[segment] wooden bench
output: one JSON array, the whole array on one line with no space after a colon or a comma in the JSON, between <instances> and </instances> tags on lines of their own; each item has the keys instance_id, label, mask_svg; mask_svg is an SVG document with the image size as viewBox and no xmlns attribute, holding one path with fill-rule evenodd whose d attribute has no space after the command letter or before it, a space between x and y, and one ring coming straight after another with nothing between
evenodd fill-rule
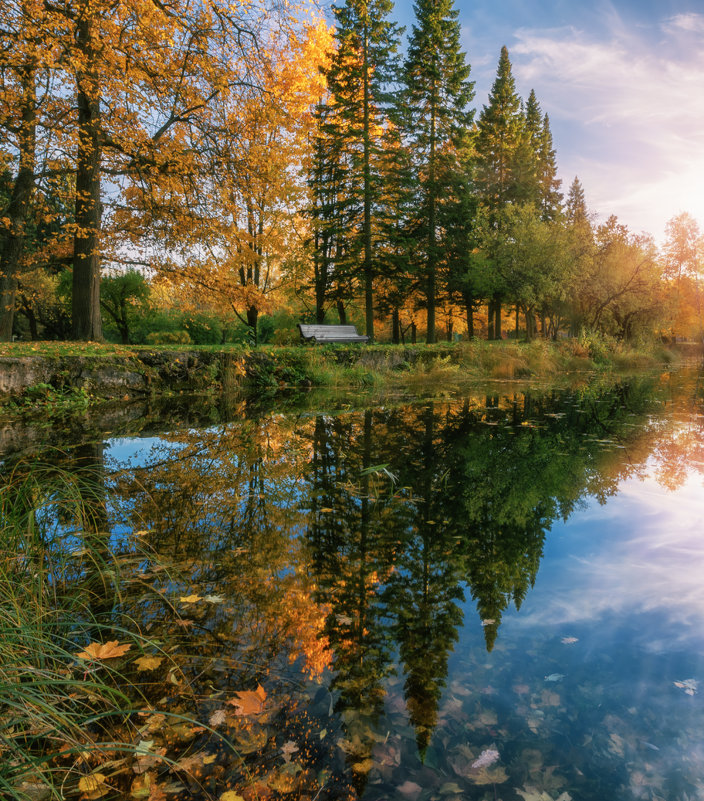
<instances>
[{"instance_id":1,"label":"wooden bench","mask_svg":"<svg viewBox=\"0 0 704 801\"><path fill-rule=\"evenodd\" d=\"M368 341L368 336L358 334L355 326L351 325L299 324L298 326L302 340L311 342L322 343L330 342L333 343L363 343Z\"/></svg>"}]
</instances>

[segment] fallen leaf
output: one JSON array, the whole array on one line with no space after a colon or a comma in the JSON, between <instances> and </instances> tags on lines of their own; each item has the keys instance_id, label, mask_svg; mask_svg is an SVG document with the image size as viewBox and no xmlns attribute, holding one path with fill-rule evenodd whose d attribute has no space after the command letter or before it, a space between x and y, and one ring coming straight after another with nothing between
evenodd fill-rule
<instances>
[{"instance_id":1,"label":"fallen leaf","mask_svg":"<svg viewBox=\"0 0 704 801\"><path fill-rule=\"evenodd\" d=\"M693 696L696 694L698 685L698 680L691 678L679 681L674 681L674 685L679 688L684 690L687 695Z\"/></svg>"},{"instance_id":2,"label":"fallen leaf","mask_svg":"<svg viewBox=\"0 0 704 801\"><path fill-rule=\"evenodd\" d=\"M484 768L492 764L498 760L500 756L499 752L495 749L487 749L482 751L479 757L472 763L471 767L474 769Z\"/></svg>"},{"instance_id":3,"label":"fallen leaf","mask_svg":"<svg viewBox=\"0 0 704 801\"><path fill-rule=\"evenodd\" d=\"M291 761L291 755L296 752L300 750L294 741L288 741L283 745L281 750L285 761L287 763Z\"/></svg>"},{"instance_id":4,"label":"fallen leaf","mask_svg":"<svg viewBox=\"0 0 704 801\"><path fill-rule=\"evenodd\" d=\"M548 682L558 682L565 678L565 674L553 673L548 675L544 676L544 680Z\"/></svg>"},{"instance_id":5,"label":"fallen leaf","mask_svg":"<svg viewBox=\"0 0 704 801\"><path fill-rule=\"evenodd\" d=\"M220 796L219 801L244 801L243 797L234 791L227 791Z\"/></svg>"},{"instance_id":6,"label":"fallen leaf","mask_svg":"<svg viewBox=\"0 0 704 801\"><path fill-rule=\"evenodd\" d=\"M106 779L105 775L100 773L96 773L81 778L78 783L78 789L83 793L83 797L89 801L100 798L109 792L110 788L105 785Z\"/></svg>"},{"instance_id":7,"label":"fallen leaf","mask_svg":"<svg viewBox=\"0 0 704 801\"><path fill-rule=\"evenodd\" d=\"M226 721L226 714L225 710L217 710L212 713L209 719L209 724L214 727L220 725Z\"/></svg>"},{"instance_id":8,"label":"fallen leaf","mask_svg":"<svg viewBox=\"0 0 704 801\"><path fill-rule=\"evenodd\" d=\"M237 698L229 700L227 703L236 707L236 716L242 716L261 713L263 709L266 697L266 692L262 686L259 684L256 691L240 691L236 693Z\"/></svg>"},{"instance_id":9,"label":"fallen leaf","mask_svg":"<svg viewBox=\"0 0 704 801\"><path fill-rule=\"evenodd\" d=\"M136 659L135 663L139 672L150 671L156 669L163 662L163 657L153 656L143 656Z\"/></svg>"},{"instance_id":10,"label":"fallen leaf","mask_svg":"<svg viewBox=\"0 0 704 801\"><path fill-rule=\"evenodd\" d=\"M214 595L207 595L203 598L207 603L214 604L220 604L224 602L225 598L221 596L212 594Z\"/></svg>"},{"instance_id":11,"label":"fallen leaf","mask_svg":"<svg viewBox=\"0 0 704 801\"><path fill-rule=\"evenodd\" d=\"M398 792L411 801L415 801L422 791L422 787L418 784L409 780L408 780L396 788Z\"/></svg>"},{"instance_id":12,"label":"fallen leaf","mask_svg":"<svg viewBox=\"0 0 704 801\"><path fill-rule=\"evenodd\" d=\"M133 646L129 643L120 645L116 639L103 644L95 642L88 645L85 650L76 654L77 658L88 660L103 660L122 656Z\"/></svg>"},{"instance_id":13,"label":"fallen leaf","mask_svg":"<svg viewBox=\"0 0 704 801\"><path fill-rule=\"evenodd\" d=\"M183 603L189 604L193 604L203 600L202 597L196 594L192 594L188 596L181 596L179 600Z\"/></svg>"}]
</instances>

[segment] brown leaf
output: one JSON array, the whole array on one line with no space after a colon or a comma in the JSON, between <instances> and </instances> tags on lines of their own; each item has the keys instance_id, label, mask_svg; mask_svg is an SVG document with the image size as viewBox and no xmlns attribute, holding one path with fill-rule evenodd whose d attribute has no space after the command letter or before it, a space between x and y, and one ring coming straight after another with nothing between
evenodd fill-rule
<instances>
[{"instance_id":1,"label":"brown leaf","mask_svg":"<svg viewBox=\"0 0 704 801\"><path fill-rule=\"evenodd\" d=\"M236 707L235 715L242 716L262 713L266 696L266 690L259 684L256 691L242 691L236 692L237 698L229 700L227 703Z\"/></svg>"},{"instance_id":2,"label":"brown leaf","mask_svg":"<svg viewBox=\"0 0 704 801\"><path fill-rule=\"evenodd\" d=\"M121 657L132 647L130 643L120 645L116 639L103 644L95 642L88 645L85 650L76 654L77 658L88 660L103 660L113 658Z\"/></svg>"}]
</instances>

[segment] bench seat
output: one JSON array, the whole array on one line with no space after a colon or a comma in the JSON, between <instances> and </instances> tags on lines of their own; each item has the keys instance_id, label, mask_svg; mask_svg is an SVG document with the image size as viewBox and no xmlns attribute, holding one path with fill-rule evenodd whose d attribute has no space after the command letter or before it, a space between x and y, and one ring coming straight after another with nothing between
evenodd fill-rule
<instances>
[{"instance_id":1,"label":"bench seat","mask_svg":"<svg viewBox=\"0 0 704 801\"><path fill-rule=\"evenodd\" d=\"M329 342L334 343L364 343L368 341L368 336L358 334L355 325L298 324L301 337L304 341L323 343Z\"/></svg>"}]
</instances>

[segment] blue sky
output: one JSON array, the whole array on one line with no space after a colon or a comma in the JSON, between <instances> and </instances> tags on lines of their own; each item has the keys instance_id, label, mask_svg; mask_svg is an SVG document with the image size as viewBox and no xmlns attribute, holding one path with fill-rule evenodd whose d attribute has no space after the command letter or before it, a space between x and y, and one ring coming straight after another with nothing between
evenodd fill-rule
<instances>
[{"instance_id":1,"label":"blue sky","mask_svg":"<svg viewBox=\"0 0 704 801\"><path fill-rule=\"evenodd\" d=\"M646 231L662 241L666 221L682 210L692 214L704 230L704 0L610 0L583 3L578 0L455 0L462 29L462 40L476 85L475 107L479 110L485 104L495 73L501 46L508 46L519 93L526 98L533 87L544 111L549 114L564 190L577 174L582 182L590 209L604 218L613 213L634 232ZM414 16L411 0L396 0L395 18L410 31Z\"/></svg>"}]
</instances>

